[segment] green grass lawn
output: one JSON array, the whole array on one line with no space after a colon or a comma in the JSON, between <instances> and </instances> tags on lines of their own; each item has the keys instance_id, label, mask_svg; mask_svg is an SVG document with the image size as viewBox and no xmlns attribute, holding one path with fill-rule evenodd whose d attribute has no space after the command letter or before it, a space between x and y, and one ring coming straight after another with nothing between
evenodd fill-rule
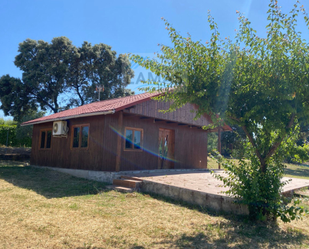
<instances>
[{"instance_id":1,"label":"green grass lawn","mask_svg":"<svg viewBox=\"0 0 309 249\"><path fill-rule=\"evenodd\" d=\"M285 172L285 176L290 177L306 179L309 179L309 163L307 162L308 163L298 164L285 164L286 166ZM208 161L207 168L212 169L217 169L218 167L218 165L214 159L208 157ZM236 163L237 163L237 159L230 159L232 160Z\"/></svg>"},{"instance_id":2,"label":"green grass lawn","mask_svg":"<svg viewBox=\"0 0 309 249\"><path fill-rule=\"evenodd\" d=\"M77 178L51 170L28 167L24 167L22 163L0 161L0 248L145 248L307 248L309 244L309 218L305 217L301 220L286 224L279 221L278 224L251 223L242 217L215 213L197 206L193 206L154 195L139 193L124 194L105 189L105 184ZM301 173L305 165L296 166L288 164L289 176L293 176Z\"/></svg>"},{"instance_id":3,"label":"green grass lawn","mask_svg":"<svg viewBox=\"0 0 309 249\"><path fill-rule=\"evenodd\" d=\"M285 170L285 176L293 177L296 178L309 179L309 164L307 163L303 163L305 164L287 164L286 163L287 167Z\"/></svg>"}]
</instances>

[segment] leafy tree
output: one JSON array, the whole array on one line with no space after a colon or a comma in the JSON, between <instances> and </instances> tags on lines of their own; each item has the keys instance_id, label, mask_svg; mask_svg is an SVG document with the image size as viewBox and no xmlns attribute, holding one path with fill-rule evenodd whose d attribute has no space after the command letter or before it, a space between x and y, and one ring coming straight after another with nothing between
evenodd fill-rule
<instances>
[{"instance_id":1,"label":"leafy tree","mask_svg":"<svg viewBox=\"0 0 309 249\"><path fill-rule=\"evenodd\" d=\"M98 95L93 95L98 85L99 86L104 88L100 95L100 100L102 100L130 95L134 93L124 88L130 83L130 79L134 77L134 73L130 66L130 62L127 56L120 54L117 59L116 52L112 50L110 46L100 43L93 46L89 42L84 42L81 47L74 50L68 74L68 85L77 93L77 97L73 96L70 100L70 105L77 106L96 101L98 99Z\"/></svg>"},{"instance_id":2,"label":"leafy tree","mask_svg":"<svg viewBox=\"0 0 309 249\"><path fill-rule=\"evenodd\" d=\"M37 41L29 39L19 44L18 54L15 59L14 63L19 69L23 71L22 82L25 88L29 98L34 98L43 111L49 109L56 114L60 110L59 95L65 91L66 87L66 76L69 68L70 56L74 47L69 39L65 37L56 37L58 38L53 38L50 44L41 40Z\"/></svg>"},{"instance_id":3,"label":"leafy tree","mask_svg":"<svg viewBox=\"0 0 309 249\"><path fill-rule=\"evenodd\" d=\"M241 189L234 185L230 185L249 206L251 217L266 216L279 216L280 204L280 190L282 186L280 182L283 173L282 156L279 147L286 143L299 122L308 123L309 115L309 76L308 72L309 66L309 44L303 39L297 29L297 15L303 11L306 25L309 26L309 20L302 6L297 1L289 15L282 12L276 0L269 3L267 33L266 38L259 37L251 26L249 20L238 12L239 28L233 41L228 38L222 39L213 18L209 14L209 23L211 31L211 39L204 44L200 41L193 41L190 36L183 38L166 20L165 22L173 47L161 45L161 53L157 53L157 59L143 58L137 55L132 55L132 59L137 63L165 79L165 82L146 82L156 87L149 86L146 90L157 90L166 93L159 99L172 100L171 111L189 102L198 105L197 117L205 113L211 113L213 119L217 125L222 125L223 121L237 125L241 128L250 142L251 149L247 149L250 160L248 167L259 170L249 182L256 185L248 189L248 185L241 185ZM246 199L245 191L256 191L258 199ZM240 180L244 179L234 170L235 177ZM225 183L231 183L236 179L228 178Z\"/></svg>"},{"instance_id":4,"label":"leafy tree","mask_svg":"<svg viewBox=\"0 0 309 249\"><path fill-rule=\"evenodd\" d=\"M101 100L134 94L130 90L125 88L129 83L134 74L127 56L121 54L117 57L115 51L111 50L110 46L101 43L93 46L89 42L84 42L81 47L75 47L67 37L56 37L49 43L41 40L37 41L28 39L19 44L18 54L15 59L14 63L23 72L21 80L7 75L0 77L0 95L1 107L6 115L12 115L16 120L20 120L34 110L50 111L55 113L73 106L78 106L97 101L97 96L95 93L97 85L104 87L104 92L101 93L100 100Z\"/></svg>"},{"instance_id":5,"label":"leafy tree","mask_svg":"<svg viewBox=\"0 0 309 249\"><path fill-rule=\"evenodd\" d=\"M77 106L96 101L99 96L94 94L98 86L105 88L100 95L100 100L124 96L132 93L124 88L129 84L131 79L134 75L133 71L130 67L130 63L128 59L125 55L120 55L117 59L115 51L112 51L110 46L101 43L93 46L89 42L84 42L80 48L75 48L72 54L71 61L68 73L68 86L78 95L71 95L69 106Z\"/></svg>"},{"instance_id":6,"label":"leafy tree","mask_svg":"<svg viewBox=\"0 0 309 249\"><path fill-rule=\"evenodd\" d=\"M0 97L1 105L0 107L3 111L5 115L9 115L15 117L16 120L18 120L29 111L37 109L37 105L34 98L29 97L28 92L32 90L26 85L18 78L10 77L9 75L5 75L0 78Z\"/></svg>"}]
</instances>

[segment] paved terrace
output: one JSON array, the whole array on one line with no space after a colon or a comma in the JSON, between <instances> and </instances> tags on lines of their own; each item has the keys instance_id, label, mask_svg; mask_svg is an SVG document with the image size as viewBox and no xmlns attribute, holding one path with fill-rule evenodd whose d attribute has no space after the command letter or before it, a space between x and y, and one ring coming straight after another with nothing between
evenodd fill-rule
<instances>
[{"instance_id":1,"label":"paved terrace","mask_svg":"<svg viewBox=\"0 0 309 249\"><path fill-rule=\"evenodd\" d=\"M141 187L142 191L155 193L164 196L174 199L179 200L209 208L217 211L221 211L229 213L242 214L248 214L247 206L236 204L234 199L221 192L228 189L224 188L222 182L213 177L209 170L183 170L179 169L163 170L128 171L112 172L95 171L87 170L68 169L48 167L40 167L38 168L46 168L73 175L79 177L103 182L112 183L114 179L119 179L123 176L138 178L142 182ZM309 180L283 177L282 181L290 180L287 185L284 186L283 193L292 194L295 190L307 187L309 187ZM224 170L215 170L213 171L219 174L224 174Z\"/></svg>"},{"instance_id":2,"label":"paved terrace","mask_svg":"<svg viewBox=\"0 0 309 249\"><path fill-rule=\"evenodd\" d=\"M227 212L225 213L244 214L248 214L248 210L247 206L238 204L234 202L234 198L230 197L223 193L227 188L223 187L222 182L218 180L207 170L185 170L157 171L141 172L129 172L123 173L136 179L137 178L143 182L141 187L142 191L155 193L161 195L177 200L184 201L193 204L202 206L213 210ZM286 195L290 195L294 193L295 190L307 187L309 187L309 180L283 177L282 181L290 180L288 184L284 186L283 191ZM218 174L226 174L221 170L213 170Z\"/></svg>"},{"instance_id":3,"label":"paved terrace","mask_svg":"<svg viewBox=\"0 0 309 249\"><path fill-rule=\"evenodd\" d=\"M187 170L183 172L181 171L158 171L134 173L130 175L145 181L149 181L164 184L173 186L181 188L184 188L207 193L217 195L225 196L227 195L221 192L228 190L223 185L221 181L216 179L209 171L201 170L202 171L194 170L191 171ZM285 177L281 180L289 182L283 188L283 193L284 193L299 189L306 187L309 187L309 180L296 178ZM214 170L214 172L218 174L225 175L224 170Z\"/></svg>"}]
</instances>

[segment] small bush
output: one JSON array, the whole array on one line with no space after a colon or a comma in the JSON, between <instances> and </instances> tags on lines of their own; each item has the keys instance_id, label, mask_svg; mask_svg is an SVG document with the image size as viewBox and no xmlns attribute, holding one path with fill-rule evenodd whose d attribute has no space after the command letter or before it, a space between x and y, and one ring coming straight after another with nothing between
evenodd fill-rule
<instances>
[{"instance_id":1,"label":"small bush","mask_svg":"<svg viewBox=\"0 0 309 249\"><path fill-rule=\"evenodd\" d=\"M279 216L283 222L288 222L301 217L301 214L306 210L298 205L299 201L289 204L283 201L283 198L281 194L282 188L288 182L282 182L281 180L283 176L285 166L278 160L274 156L268 163L266 172L261 172L260 164L259 161L252 151L247 148L246 151L249 152L249 160L241 159L239 160L239 164L237 165L217 154L216 158L218 162L222 164L226 171L227 176L213 173L215 177L224 182L222 183L230 189L224 192L236 199L238 203L247 205L249 210L249 218L252 220L276 220Z\"/></svg>"}]
</instances>

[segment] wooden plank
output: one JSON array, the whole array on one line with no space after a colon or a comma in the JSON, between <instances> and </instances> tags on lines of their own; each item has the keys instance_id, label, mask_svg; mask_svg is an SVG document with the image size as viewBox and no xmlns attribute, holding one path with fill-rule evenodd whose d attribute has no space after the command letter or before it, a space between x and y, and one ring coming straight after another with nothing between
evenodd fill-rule
<instances>
[{"instance_id":1,"label":"wooden plank","mask_svg":"<svg viewBox=\"0 0 309 249\"><path fill-rule=\"evenodd\" d=\"M188 125L205 126L211 123L210 117L206 115L202 115L199 119L195 120L195 112L197 108L196 106L191 104L187 104L180 108L179 108L172 112L163 113L158 110L168 110L171 104L170 102L166 102L151 100L145 102L138 104L131 109L130 108L130 113L134 113L136 114L153 118L160 120L171 121L178 123L183 123Z\"/></svg>"},{"instance_id":2,"label":"wooden plank","mask_svg":"<svg viewBox=\"0 0 309 249\"><path fill-rule=\"evenodd\" d=\"M221 155L221 132L222 128L220 127L218 127L218 151ZM219 163L218 165L218 169L221 169L221 165Z\"/></svg>"},{"instance_id":3,"label":"wooden plank","mask_svg":"<svg viewBox=\"0 0 309 249\"><path fill-rule=\"evenodd\" d=\"M174 130L174 164L175 168L206 168L207 162L207 132L201 129L194 129L187 126L182 126L177 123L173 124L169 124L162 120L164 122L154 122L154 119L140 119L140 116L125 116L121 117L119 112L104 116L87 117L68 120L68 124L71 130L72 126L85 123L90 123L89 137L89 150L74 150L70 149L70 142L72 138L72 132L70 132L67 138L52 138L52 145L51 150L46 151L38 150L40 129L52 128L52 122L43 124L34 125L33 134L31 164L44 166L59 167L63 168L107 171L144 170L158 169L159 128L164 129ZM122 137L118 135L118 131L123 134L124 127L130 127L143 129L143 151L124 151L124 145Z\"/></svg>"},{"instance_id":4,"label":"wooden plank","mask_svg":"<svg viewBox=\"0 0 309 249\"><path fill-rule=\"evenodd\" d=\"M121 151L121 141L122 139L120 135L118 133L117 140L117 149L116 154L117 152L116 157L116 168L115 166L116 171L120 171L120 167L121 153L122 149ZM122 130L123 124L123 112L121 111L119 112L118 123L118 131L121 135L123 132L122 133L123 128Z\"/></svg>"}]
</instances>

